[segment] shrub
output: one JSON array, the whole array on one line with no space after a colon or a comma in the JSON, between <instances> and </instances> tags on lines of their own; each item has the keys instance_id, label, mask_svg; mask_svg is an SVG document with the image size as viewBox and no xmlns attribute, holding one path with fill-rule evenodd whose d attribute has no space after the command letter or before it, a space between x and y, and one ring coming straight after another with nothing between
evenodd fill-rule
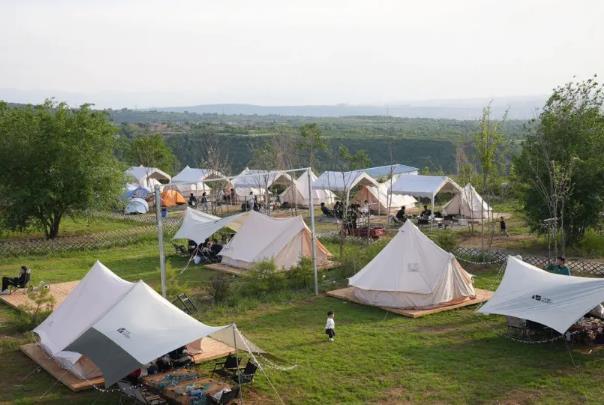
<instances>
[{"instance_id":1,"label":"shrub","mask_svg":"<svg viewBox=\"0 0 604 405\"><path fill-rule=\"evenodd\" d=\"M229 296L231 287L232 279L224 274L220 274L211 279L211 289L210 293L213 299L214 303L220 303L225 301Z\"/></svg>"},{"instance_id":2,"label":"shrub","mask_svg":"<svg viewBox=\"0 0 604 405\"><path fill-rule=\"evenodd\" d=\"M284 278L282 273L277 272L273 259L259 262L254 265L245 281L245 289L241 292L245 295L259 295L282 288L284 285Z\"/></svg>"},{"instance_id":3,"label":"shrub","mask_svg":"<svg viewBox=\"0 0 604 405\"><path fill-rule=\"evenodd\" d=\"M188 292L188 284L179 278L179 273L173 268L169 262L166 262L166 275L167 297L175 297L180 294Z\"/></svg>"},{"instance_id":4,"label":"shrub","mask_svg":"<svg viewBox=\"0 0 604 405\"><path fill-rule=\"evenodd\" d=\"M299 289L310 288L313 284L314 280L312 267L312 263L311 258L303 257L300 262L297 266L292 268L288 272L284 273L288 283L288 287L295 289Z\"/></svg>"},{"instance_id":5,"label":"shrub","mask_svg":"<svg viewBox=\"0 0 604 405\"><path fill-rule=\"evenodd\" d=\"M434 233L432 236L433 241L443 249L449 252L453 251L458 245L458 238L456 234L450 230L442 230Z\"/></svg>"}]
</instances>

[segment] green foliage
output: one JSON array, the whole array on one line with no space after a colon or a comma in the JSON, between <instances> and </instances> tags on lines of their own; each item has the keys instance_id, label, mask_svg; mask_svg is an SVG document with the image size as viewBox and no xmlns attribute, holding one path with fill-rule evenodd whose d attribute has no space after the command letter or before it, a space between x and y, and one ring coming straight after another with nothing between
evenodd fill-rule
<instances>
[{"instance_id":1,"label":"green foliage","mask_svg":"<svg viewBox=\"0 0 604 405\"><path fill-rule=\"evenodd\" d=\"M342 161L343 165L343 169L347 171L359 169L369 167L371 164L369 157L366 151L361 149L357 150L355 153L351 153L347 147L341 144L338 149L338 158Z\"/></svg>"},{"instance_id":2,"label":"green foliage","mask_svg":"<svg viewBox=\"0 0 604 405\"><path fill-rule=\"evenodd\" d=\"M184 293L188 293L189 288L188 283L179 276L179 272L174 269L170 262L166 262L166 278L167 296L173 298L180 294ZM158 268L157 270L158 274L160 271Z\"/></svg>"},{"instance_id":3,"label":"green foliage","mask_svg":"<svg viewBox=\"0 0 604 405\"><path fill-rule=\"evenodd\" d=\"M314 280L313 272L312 267L312 260L307 257L303 257L298 265L292 268L288 271L284 273L285 275L288 288L293 289L309 289L313 286Z\"/></svg>"},{"instance_id":4,"label":"green foliage","mask_svg":"<svg viewBox=\"0 0 604 405\"><path fill-rule=\"evenodd\" d=\"M219 274L211 279L210 288L210 293L212 297L215 304L223 303L229 297L231 289L232 278L224 274Z\"/></svg>"},{"instance_id":5,"label":"green foliage","mask_svg":"<svg viewBox=\"0 0 604 405\"><path fill-rule=\"evenodd\" d=\"M34 302L34 305L23 305L21 306L14 323L15 329L21 332L31 331L52 313L55 302L54 297L50 294L50 290L46 287L34 288L30 285L27 290L27 295L30 300Z\"/></svg>"},{"instance_id":6,"label":"green foliage","mask_svg":"<svg viewBox=\"0 0 604 405\"><path fill-rule=\"evenodd\" d=\"M326 141L322 135L320 128L315 122L310 124L305 124L300 127L300 133L301 139L298 146L302 154L307 156L309 159L303 159L304 162L308 162L308 166L315 167L316 162L315 161L316 153L322 151L326 151L328 146Z\"/></svg>"},{"instance_id":7,"label":"green foliage","mask_svg":"<svg viewBox=\"0 0 604 405\"><path fill-rule=\"evenodd\" d=\"M276 291L280 289L285 285L284 280L283 273L277 271L274 261L270 260L267 260L256 263L249 272L249 274L245 281L245 286L240 291L243 295L260 296L272 291Z\"/></svg>"},{"instance_id":8,"label":"green foliage","mask_svg":"<svg viewBox=\"0 0 604 405\"><path fill-rule=\"evenodd\" d=\"M41 105L12 108L0 102L0 208L3 225L11 229L24 229L31 225L44 231L46 237L52 239L58 235L61 220L66 216L108 206L116 199L123 184L122 169L113 154L115 142L115 129L104 113L91 110L89 106L84 105L78 109L71 109L66 104L47 101Z\"/></svg>"},{"instance_id":9,"label":"green foliage","mask_svg":"<svg viewBox=\"0 0 604 405\"><path fill-rule=\"evenodd\" d=\"M163 137L159 133L153 134L144 134L136 136L130 143L127 153L128 158L130 163L137 166L142 165L146 167L157 167L169 173L174 173L177 167L178 162L175 155L167 145Z\"/></svg>"},{"instance_id":10,"label":"green foliage","mask_svg":"<svg viewBox=\"0 0 604 405\"><path fill-rule=\"evenodd\" d=\"M522 146L521 154L514 160L514 176L517 189L523 202L528 222L534 231L543 231L541 224L544 219L554 217L563 218L563 230L569 244L578 242L590 226L594 226L598 220L598 213L604 209L604 166L601 159L604 154L604 116L602 109L604 102L604 87L593 78L582 82L572 82L557 88L547 101L538 120L532 122L531 130ZM566 181L568 175L568 186L563 190L556 192Z\"/></svg>"},{"instance_id":11,"label":"green foliage","mask_svg":"<svg viewBox=\"0 0 604 405\"><path fill-rule=\"evenodd\" d=\"M441 247L444 251L450 252L454 250L458 245L458 235L454 232L448 229L444 229L442 230L437 230L433 232L429 235L434 242Z\"/></svg>"},{"instance_id":12,"label":"green foliage","mask_svg":"<svg viewBox=\"0 0 604 405\"><path fill-rule=\"evenodd\" d=\"M598 232L592 229L588 229L585 233L582 238L577 244L575 248L576 254L574 251L573 253L583 257L604 257L604 233Z\"/></svg>"}]
</instances>

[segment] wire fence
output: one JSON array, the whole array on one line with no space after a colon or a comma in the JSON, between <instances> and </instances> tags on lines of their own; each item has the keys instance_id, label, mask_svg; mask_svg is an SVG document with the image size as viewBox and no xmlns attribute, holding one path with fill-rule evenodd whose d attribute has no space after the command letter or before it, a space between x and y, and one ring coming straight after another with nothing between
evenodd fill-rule
<instances>
[{"instance_id":1,"label":"wire fence","mask_svg":"<svg viewBox=\"0 0 604 405\"><path fill-rule=\"evenodd\" d=\"M495 250L483 251L479 248L463 247L457 247L453 252L457 258L463 261L480 264L489 264L504 263L507 259L507 255L516 255L516 253L500 250ZM593 275L593 276L604 277L604 263L585 259L575 258L567 258L566 263L572 274ZM543 268L551 263L551 259L545 256L521 255L522 260L539 268Z\"/></svg>"}]
</instances>

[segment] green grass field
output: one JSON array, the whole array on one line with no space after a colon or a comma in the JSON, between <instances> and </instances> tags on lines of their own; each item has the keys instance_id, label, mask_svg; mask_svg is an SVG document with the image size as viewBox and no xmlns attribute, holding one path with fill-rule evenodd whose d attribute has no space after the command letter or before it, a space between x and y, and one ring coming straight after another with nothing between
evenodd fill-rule
<instances>
[{"instance_id":1,"label":"green grass field","mask_svg":"<svg viewBox=\"0 0 604 405\"><path fill-rule=\"evenodd\" d=\"M281 292L254 299L246 299L233 305L201 305L199 317L203 322L216 325L235 322L250 339L279 358L287 365L297 364L295 370L283 371L267 368L267 373L285 403L405 403L410 402L465 403L569 403L584 402L601 403L604 359L600 352L584 355L574 351L575 368L564 345L560 343L530 345L513 342L505 337L504 317L477 315L474 307L436 314L415 320L401 317L373 308L344 302L323 296L314 297L310 291ZM0 348L3 359L0 368L0 379L5 382L0 394L0 403L117 403L116 394L95 391L73 394L43 371L35 372L35 365L17 350L18 345L31 339L31 335L17 332L17 312L0 304ZM0 263L0 274L15 273L21 263L34 268L33 282L53 282L80 279L97 258L122 277L131 280L143 279L156 288L160 285L156 243L146 243L107 250L74 252L48 257L35 256L3 259ZM180 276L193 296L202 296L214 272L194 266ZM258 403L279 403L265 376L260 375L248 395ZM477 287L495 289L500 277L496 269L473 269ZM346 244L344 254L360 256L358 267L379 250L379 245L369 246ZM334 343L327 342L323 330L326 310L335 310L338 335ZM322 289L343 284L341 271L335 270L322 277ZM181 269L185 263L184 259L170 255L168 262L173 269ZM338 244L328 243L328 248L336 253Z\"/></svg>"}]
</instances>

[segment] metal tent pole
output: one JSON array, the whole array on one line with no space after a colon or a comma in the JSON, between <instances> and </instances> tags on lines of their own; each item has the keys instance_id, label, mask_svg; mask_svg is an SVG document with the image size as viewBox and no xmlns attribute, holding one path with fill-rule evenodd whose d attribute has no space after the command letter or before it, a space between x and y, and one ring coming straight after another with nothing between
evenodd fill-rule
<instances>
[{"instance_id":1,"label":"metal tent pole","mask_svg":"<svg viewBox=\"0 0 604 405\"><path fill-rule=\"evenodd\" d=\"M162 297L166 298L167 294L166 277L165 257L164 252L163 233L163 229L161 211L161 203L160 186L156 184L155 189L156 218L158 233L159 252L160 260L161 289Z\"/></svg>"},{"instance_id":2,"label":"metal tent pole","mask_svg":"<svg viewBox=\"0 0 604 405\"><path fill-rule=\"evenodd\" d=\"M311 169L310 166L307 170L308 183L309 201L309 205L311 225L311 242L312 260L314 280L314 285L315 295L319 295L318 280L317 262L316 255L316 242L315 223L314 208L314 204L312 192Z\"/></svg>"}]
</instances>

